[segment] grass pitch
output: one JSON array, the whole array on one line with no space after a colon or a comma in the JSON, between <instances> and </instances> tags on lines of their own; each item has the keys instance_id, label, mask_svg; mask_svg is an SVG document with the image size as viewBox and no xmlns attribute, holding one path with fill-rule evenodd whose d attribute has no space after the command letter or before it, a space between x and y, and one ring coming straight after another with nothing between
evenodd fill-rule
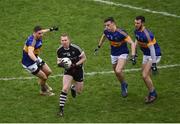
<instances>
[{"instance_id":1,"label":"grass pitch","mask_svg":"<svg viewBox=\"0 0 180 124\"><path fill-rule=\"evenodd\" d=\"M85 77L85 85L83 94L74 99L69 95L65 108L65 117L61 118L57 117L59 93L62 87L62 81L61 77L50 78L48 81L55 91L56 96L50 97L43 97L38 94L39 89L36 78L29 80L11 80L5 81L1 78L10 78L27 77L32 76L22 69L20 61L21 61L22 51L23 45L27 36L31 34L32 30L35 25L41 25L46 28L57 24L60 28L60 32L53 32L46 34L44 38L43 49L41 56L53 71L53 75L62 74L62 69L57 68L56 61L56 50L59 46L59 37L62 32L67 32L71 37L74 43L82 47L87 55L87 61L85 64L85 72L112 71L109 54L109 43L104 44L100 51L98 56L93 56L93 51L96 47L103 30L103 19L109 16L113 16L116 20L118 25L126 30L133 39L133 33L134 27L133 20L138 15L143 15L147 18L146 25L155 35L157 40L161 47L163 56L160 65L166 65L179 64L179 60L180 56L179 51L180 47L179 43L180 39L179 35L180 29L180 18L168 17L158 14L147 13L147 12L114 6L88 0L50 0L46 1L40 0L0 0L0 26L1 24L0 33L0 79L0 122L7 123L29 122L33 123L37 122L41 123L82 122L128 122L165 122L180 122L180 109L179 105L180 101L180 76L180 67L160 69L159 75L152 77L159 96L155 103L148 105L144 105L144 98L147 94L147 90L142 80L139 72L129 72L125 73L126 79L129 84L129 96L125 99L120 96L119 84L114 74L100 74ZM180 15L179 7L180 1L174 0L170 2L167 0L153 0L149 2L142 0L130 1L132 0L111 0L112 2L126 4L158 11L163 11L174 14ZM142 53L138 50L139 56L137 65L133 66L129 63L125 66L128 69L141 67Z\"/></svg>"}]
</instances>

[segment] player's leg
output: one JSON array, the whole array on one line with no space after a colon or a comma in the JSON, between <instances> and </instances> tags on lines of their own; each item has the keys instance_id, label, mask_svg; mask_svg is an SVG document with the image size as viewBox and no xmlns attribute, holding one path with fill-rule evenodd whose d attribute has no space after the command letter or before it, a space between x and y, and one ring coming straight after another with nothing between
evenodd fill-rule
<instances>
[{"instance_id":1,"label":"player's leg","mask_svg":"<svg viewBox=\"0 0 180 124\"><path fill-rule=\"evenodd\" d=\"M64 112L64 107L67 97L68 92L70 88L72 80L73 80L73 77L69 75L64 75L63 78L63 86L62 90L60 94L59 101L59 109L60 109L58 113L59 116L63 116Z\"/></svg>"},{"instance_id":2,"label":"player's leg","mask_svg":"<svg viewBox=\"0 0 180 124\"><path fill-rule=\"evenodd\" d=\"M47 77L45 73L42 71L40 69L38 73L37 71L37 74L34 73L35 76L39 77L39 83L41 87L41 91L44 92L48 91L47 90L45 86L45 83L47 79Z\"/></svg>"},{"instance_id":3,"label":"player's leg","mask_svg":"<svg viewBox=\"0 0 180 124\"><path fill-rule=\"evenodd\" d=\"M63 78L63 86L62 91L66 93L68 93L69 89L70 89L71 83L73 79L74 78L70 75L64 75Z\"/></svg>"},{"instance_id":4,"label":"player's leg","mask_svg":"<svg viewBox=\"0 0 180 124\"><path fill-rule=\"evenodd\" d=\"M47 78L48 78L48 77L52 72L52 71L49 66L45 63L42 67L41 70L46 74ZM49 86L47 82L46 81L46 85L45 83L47 89L50 91L54 90Z\"/></svg>"},{"instance_id":5,"label":"player's leg","mask_svg":"<svg viewBox=\"0 0 180 124\"><path fill-rule=\"evenodd\" d=\"M150 77L151 67L152 63L153 62L149 61L148 62L142 65L142 77L147 87L149 92L152 92L150 91L154 90L153 82L152 81Z\"/></svg>"},{"instance_id":6,"label":"player's leg","mask_svg":"<svg viewBox=\"0 0 180 124\"><path fill-rule=\"evenodd\" d=\"M49 66L45 63L42 67L41 70L45 73L47 77L52 73L52 71Z\"/></svg>"},{"instance_id":7,"label":"player's leg","mask_svg":"<svg viewBox=\"0 0 180 124\"><path fill-rule=\"evenodd\" d=\"M82 93L84 85L84 84L83 80L82 82L76 82L76 90L78 94Z\"/></svg>"},{"instance_id":8,"label":"player's leg","mask_svg":"<svg viewBox=\"0 0 180 124\"><path fill-rule=\"evenodd\" d=\"M121 58L119 57L117 61L117 64L113 64L113 68L117 78L120 82L121 84L121 88L122 92L121 93L122 97L127 97L128 93L127 95L127 87L128 85L124 78L123 70L125 66L126 62L126 56L125 58Z\"/></svg>"},{"instance_id":9,"label":"player's leg","mask_svg":"<svg viewBox=\"0 0 180 124\"><path fill-rule=\"evenodd\" d=\"M39 83L41 87L41 89L40 93L43 93L45 95L50 95L50 96L55 94L49 93L48 93L45 86L45 81L46 83L47 78L46 74L41 70L40 69L35 62L34 64L33 64L29 66L27 66L23 65L23 66L26 70L39 78Z\"/></svg>"},{"instance_id":10,"label":"player's leg","mask_svg":"<svg viewBox=\"0 0 180 124\"><path fill-rule=\"evenodd\" d=\"M82 92L83 88L83 82L84 76L84 72L83 68L79 68L78 70L77 68L73 75L73 78L75 82L75 85L72 84L71 87L71 94L73 98L75 98L77 93L80 94Z\"/></svg>"},{"instance_id":11,"label":"player's leg","mask_svg":"<svg viewBox=\"0 0 180 124\"><path fill-rule=\"evenodd\" d=\"M84 82L82 81L80 82L76 82L74 86L75 86L75 89L76 93L81 94L83 90L84 84Z\"/></svg>"},{"instance_id":12,"label":"player's leg","mask_svg":"<svg viewBox=\"0 0 180 124\"><path fill-rule=\"evenodd\" d=\"M114 73L115 71L116 76L121 83L125 80L124 79L123 69L126 63L126 60L124 59L119 59L116 65L113 65Z\"/></svg>"},{"instance_id":13,"label":"player's leg","mask_svg":"<svg viewBox=\"0 0 180 124\"><path fill-rule=\"evenodd\" d=\"M46 74L47 78L48 78L48 77L52 72L52 71L48 65L38 56L37 59L38 57L39 61L43 63L41 67L38 67ZM46 82L45 84L46 88L50 91L52 91L52 89Z\"/></svg>"},{"instance_id":14,"label":"player's leg","mask_svg":"<svg viewBox=\"0 0 180 124\"><path fill-rule=\"evenodd\" d=\"M155 88L152 81L151 76L151 69L152 61L147 58L148 57L143 57L142 72L142 77L145 83L147 88L148 88L149 93L147 97L146 96L145 101L146 103L150 103L154 101L157 97L157 92L156 94ZM148 60L145 60L146 59Z\"/></svg>"},{"instance_id":15,"label":"player's leg","mask_svg":"<svg viewBox=\"0 0 180 124\"><path fill-rule=\"evenodd\" d=\"M39 83L41 88L40 93L42 95L52 96L56 94L53 93L48 91L46 85L46 81L48 78L45 73L41 70L38 70L40 71L36 74L33 75L37 75L35 76L39 77Z\"/></svg>"},{"instance_id":16,"label":"player's leg","mask_svg":"<svg viewBox=\"0 0 180 124\"><path fill-rule=\"evenodd\" d=\"M71 90L71 94L73 98L75 98L77 94L77 88L76 83L74 84L72 84L70 88Z\"/></svg>"}]
</instances>

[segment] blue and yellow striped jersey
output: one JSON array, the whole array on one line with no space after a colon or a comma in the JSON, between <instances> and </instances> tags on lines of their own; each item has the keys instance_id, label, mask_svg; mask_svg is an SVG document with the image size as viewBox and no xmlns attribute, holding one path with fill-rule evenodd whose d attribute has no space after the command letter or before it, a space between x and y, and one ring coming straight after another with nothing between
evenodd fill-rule
<instances>
[{"instance_id":1,"label":"blue and yellow striped jersey","mask_svg":"<svg viewBox=\"0 0 180 124\"><path fill-rule=\"evenodd\" d=\"M118 29L114 32L109 32L108 30L104 30L104 33L106 37L110 42L111 48L111 55L115 56L119 56L119 55L127 53L128 54L129 52L126 41L126 38L129 38L128 34L123 30L119 28L116 28Z\"/></svg>"},{"instance_id":2,"label":"blue and yellow striped jersey","mask_svg":"<svg viewBox=\"0 0 180 124\"><path fill-rule=\"evenodd\" d=\"M35 56L39 56L38 55L42 46L42 39L35 40L33 35L32 35L28 37L25 43L23 50L22 64L26 66L32 65L34 63L33 59L32 61L28 54L28 50L31 46L32 47L34 48L34 52Z\"/></svg>"},{"instance_id":3,"label":"blue and yellow striped jersey","mask_svg":"<svg viewBox=\"0 0 180 124\"><path fill-rule=\"evenodd\" d=\"M154 34L150 31L148 29L144 28L144 29L140 31L136 30L134 31L136 39L138 42L138 46L139 44L140 48L142 51L144 55L150 56L150 49L148 48L150 45L154 45L155 50L156 54L156 56L161 56L161 51L159 46L155 38Z\"/></svg>"}]
</instances>

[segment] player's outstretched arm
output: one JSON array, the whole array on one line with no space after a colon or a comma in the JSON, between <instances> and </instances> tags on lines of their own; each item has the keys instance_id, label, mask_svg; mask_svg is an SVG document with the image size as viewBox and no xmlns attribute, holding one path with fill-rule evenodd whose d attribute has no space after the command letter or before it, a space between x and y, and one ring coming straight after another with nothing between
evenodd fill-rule
<instances>
[{"instance_id":1,"label":"player's outstretched arm","mask_svg":"<svg viewBox=\"0 0 180 124\"><path fill-rule=\"evenodd\" d=\"M101 47L102 46L106 39L105 35L103 34L101 37L99 42L97 48L95 48L94 53L95 56L98 52L98 51Z\"/></svg>"},{"instance_id":2,"label":"player's outstretched arm","mask_svg":"<svg viewBox=\"0 0 180 124\"><path fill-rule=\"evenodd\" d=\"M45 33L51 31L58 31L60 29L56 26L54 26L48 29L43 29L42 32Z\"/></svg>"}]
</instances>

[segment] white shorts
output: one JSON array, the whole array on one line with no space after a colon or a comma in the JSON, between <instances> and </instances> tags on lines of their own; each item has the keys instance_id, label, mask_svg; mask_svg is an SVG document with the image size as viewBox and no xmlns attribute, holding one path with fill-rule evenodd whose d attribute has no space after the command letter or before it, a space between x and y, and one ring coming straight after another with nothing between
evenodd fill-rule
<instances>
[{"instance_id":1,"label":"white shorts","mask_svg":"<svg viewBox=\"0 0 180 124\"><path fill-rule=\"evenodd\" d=\"M120 59L126 59L127 61L128 57L128 54L120 54L122 55L116 56L111 55L111 62L112 64L116 64L119 58Z\"/></svg>"},{"instance_id":2,"label":"white shorts","mask_svg":"<svg viewBox=\"0 0 180 124\"><path fill-rule=\"evenodd\" d=\"M144 64L148 62L148 61L152 61L152 60L151 56L143 55L143 59L142 64ZM159 63L161 59L161 56L156 56L156 63Z\"/></svg>"},{"instance_id":3,"label":"white shorts","mask_svg":"<svg viewBox=\"0 0 180 124\"><path fill-rule=\"evenodd\" d=\"M36 63L33 64L29 66L28 67L22 64L23 68L29 72L29 73L33 73L37 71L38 69L38 67ZM38 55L37 59L41 62L42 62L42 60Z\"/></svg>"}]
</instances>

